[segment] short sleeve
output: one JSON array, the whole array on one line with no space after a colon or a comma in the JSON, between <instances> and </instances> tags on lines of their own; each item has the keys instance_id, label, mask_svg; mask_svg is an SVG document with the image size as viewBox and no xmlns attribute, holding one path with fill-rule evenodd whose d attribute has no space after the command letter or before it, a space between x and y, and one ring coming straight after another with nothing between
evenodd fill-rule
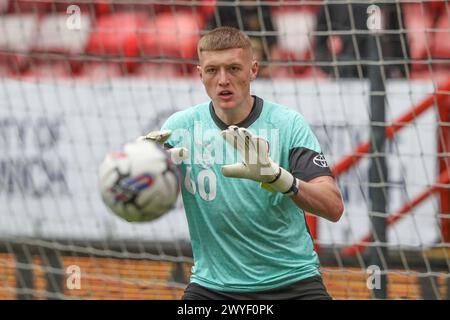
<instances>
[{"instance_id":1,"label":"short sleeve","mask_svg":"<svg viewBox=\"0 0 450 320\"><path fill-rule=\"evenodd\" d=\"M332 174L328 164L321 150L319 142L308 124L300 114L296 114L293 118L291 126L291 139L289 153L289 167L290 171L295 177L305 181L309 181L320 176L332 176Z\"/></svg>"}]
</instances>

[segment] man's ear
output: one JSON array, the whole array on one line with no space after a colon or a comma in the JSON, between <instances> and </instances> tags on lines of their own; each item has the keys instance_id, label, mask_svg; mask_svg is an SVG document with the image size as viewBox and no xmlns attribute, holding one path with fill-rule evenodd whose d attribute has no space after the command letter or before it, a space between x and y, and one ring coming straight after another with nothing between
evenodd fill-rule
<instances>
[{"instance_id":1,"label":"man's ear","mask_svg":"<svg viewBox=\"0 0 450 320\"><path fill-rule=\"evenodd\" d=\"M197 66L197 71L201 80L203 80L202 77L202 70L200 66L198 64Z\"/></svg>"},{"instance_id":2,"label":"man's ear","mask_svg":"<svg viewBox=\"0 0 450 320\"><path fill-rule=\"evenodd\" d=\"M251 72L250 76L250 80L252 81L256 79L259 69L259 64L258 60L254 59L252 62L252 66L250 72Z\"/></svg>"}]
</instances>

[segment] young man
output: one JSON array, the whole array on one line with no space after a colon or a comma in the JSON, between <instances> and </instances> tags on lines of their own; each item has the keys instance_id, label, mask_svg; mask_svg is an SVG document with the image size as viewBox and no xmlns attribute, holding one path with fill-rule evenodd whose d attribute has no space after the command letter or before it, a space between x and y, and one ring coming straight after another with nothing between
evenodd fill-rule
<instances>
[{"instance_id":1,"label":"young man","mask_svg":"<svg viewBox=\"0 0 450 320\"><path fill-rule=\"evenodd\" d=\"M148 134L146 138L163 143L181 158L185 158L187 149L190 155L179 165L183 175L182 195L188 222L194 258L191 280L185 291L183 299L330 299L320 276L318 258L305 219L305 210L332 221L338 221L344 209L341 196L320 149L318 142L308 125L300 114L283 106L250 95L250 83L257 77L258 63L253 57L251 43L248 37L237 29L222 27L213 30L201 38L198 44L199 61L198 72L211 101L174 114L166 121L161 131Z\"/></svg>"}]
</instances>

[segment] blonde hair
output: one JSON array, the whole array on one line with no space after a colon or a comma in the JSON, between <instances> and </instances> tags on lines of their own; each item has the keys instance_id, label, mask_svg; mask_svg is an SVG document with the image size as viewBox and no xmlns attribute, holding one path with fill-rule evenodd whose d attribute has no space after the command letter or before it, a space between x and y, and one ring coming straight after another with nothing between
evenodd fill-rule
<instances>
[{"instance_id":1,"label":"blonde hair","mask_svg":"<svg viewBox=\"0 0 450 320\"><path fill-rule=\"evenodd\" d=\"M248 49L252 54L252 43L249 37L244 33L238 29L231 27L218 27L209 32L200 39L197 46L197 52L199 56L204 51L215 51L228 49L239 48Z\"/></svg>"}]
</instances>

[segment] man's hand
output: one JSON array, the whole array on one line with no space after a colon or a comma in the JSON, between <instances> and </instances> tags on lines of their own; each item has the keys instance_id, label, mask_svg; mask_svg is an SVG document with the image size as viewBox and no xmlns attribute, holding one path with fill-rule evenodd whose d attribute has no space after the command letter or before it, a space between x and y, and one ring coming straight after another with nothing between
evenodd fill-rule
<instances>
[{"instance_id":1,"label":"man's hand","mask_svg":"<svg viewBox=\"0 0 450 320\"><path fill-rule=\"evenodd\" d=\"M168 139L171 135L171 130L165 130L161 131L153 131L144 136L137 137L137 141L153 141L163 146ZM183 147L181 148L171 148L165 150L171 155L172 161L176 164L178 164L189 157L189 150Z\"/></svg>"},{"instance_id":2,"label":"man's hand","mask_svg":"<svg viewBox=\"0 0 450 320\"><path fill-rule=\"evenodd\" d=\"M252 135L247 129L234 126L230 126L229 128L221 132L222 137L241 154L243 161L240 163L222 166L222 174L227 177L250 179L261 183L261 186L270 191L280 192L286 195L291 196L298 192L297 181L289 172L282 168L269 157L269 146L267 141L260 137Z\"/></svg>"}]
</instances>

